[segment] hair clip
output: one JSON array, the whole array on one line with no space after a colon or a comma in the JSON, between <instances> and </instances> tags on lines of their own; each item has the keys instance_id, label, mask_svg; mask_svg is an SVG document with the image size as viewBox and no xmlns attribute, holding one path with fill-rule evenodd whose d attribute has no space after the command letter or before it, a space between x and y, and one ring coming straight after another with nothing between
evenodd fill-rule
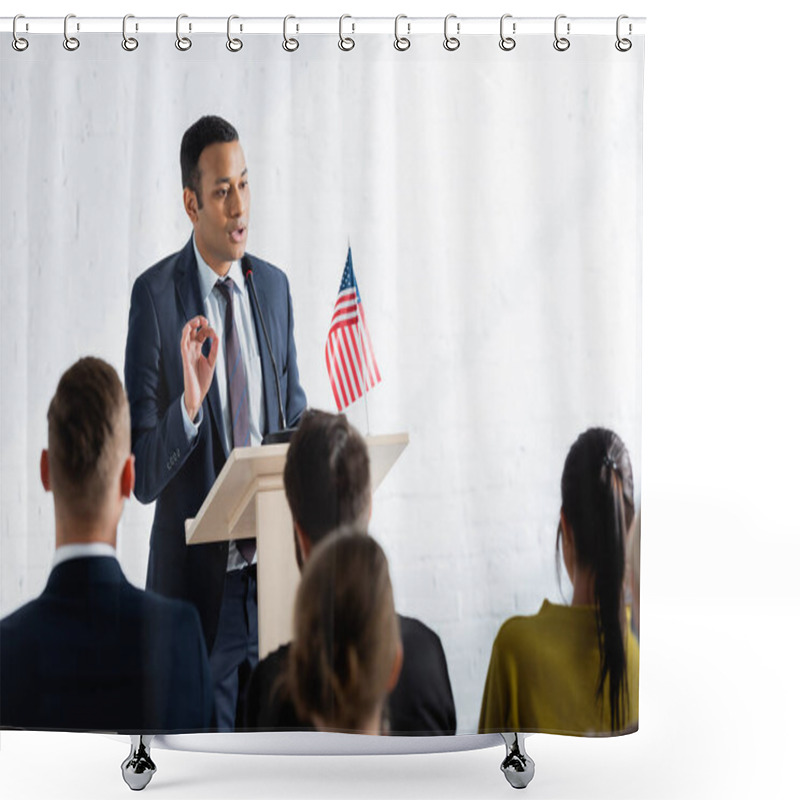
<instances>
[{"instance_id":1,"label":"hair clip","mask_svg":"<svg viewBox=\"0 0 800 800\"><path fill-rule=\"evenodd\" d=\"M618 468L617 463L606 454L603 459L604 466L610 467L613 471L618 472Z\"/></svg>"}]
</instances>

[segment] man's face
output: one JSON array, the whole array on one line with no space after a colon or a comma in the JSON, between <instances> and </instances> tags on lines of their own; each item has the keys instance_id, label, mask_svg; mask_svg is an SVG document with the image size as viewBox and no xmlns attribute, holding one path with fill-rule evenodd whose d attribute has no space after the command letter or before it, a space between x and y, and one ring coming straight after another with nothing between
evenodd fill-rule
<instances>
[{"instance_id":1,"label":"man's face","mask_svg":"<svg viewBox=\"0 0 800 800\"><path fill-rule=\"evenodd\" d=\"M184 202L187 213L193 222L197 246L204 259L219 274L226 275L232 261L241 259L245 252L248 228L250 195L245 158L239 142L215 143L204 148L199 159L201 208L194 191L184 188Z\"/></svg>"}]
</instances>

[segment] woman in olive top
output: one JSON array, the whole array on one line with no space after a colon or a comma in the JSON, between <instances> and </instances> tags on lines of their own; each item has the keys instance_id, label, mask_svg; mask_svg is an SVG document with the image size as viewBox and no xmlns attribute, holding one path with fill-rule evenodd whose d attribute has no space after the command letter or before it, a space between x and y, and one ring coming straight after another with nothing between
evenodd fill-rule
<instances>
[{"instance_id":1,"label":"woman in olive top","mask_svg":"<svg viewBox=\"0 0 800 800\"><path fill-rule=\"evenodd\" d=\"M556 605L545 600L537 615L507 619L496 636L487 675L479 723L479 732L516 732L535 731L574 734L608 734L630 732L638 728L638 645L631 632L623 597L626 540L634 515L632 470L627 450L618 436L607 429L594 428L583 433L569 450L561 480L562 504L556 544L560 548L574 591L571 606Z\"/></svg>"}]
</instances>

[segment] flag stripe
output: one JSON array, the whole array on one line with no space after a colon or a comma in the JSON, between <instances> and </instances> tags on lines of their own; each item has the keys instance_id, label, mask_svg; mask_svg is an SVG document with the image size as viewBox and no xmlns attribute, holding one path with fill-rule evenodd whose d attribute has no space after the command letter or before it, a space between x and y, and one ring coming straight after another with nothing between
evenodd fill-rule
<instances>
[{"instance_id":1,"label":"flag stripe","mask_svg":"<svg viewBox=\"0 0 800 800\"><path fill-rule=\"evenodd\" d=\"M375 386L375 377L373 373L373 360L369 351L365 345L364 339L363 330L359 328L358 335L359 333L361 351L364 353L364 359L366 363L367 376L368 376L371 386Z\"/></svg>"},{"instance_id":2,"label":"flag stripe","mask_svg":"<svg viewBox=\"0 0 800 800\"><path fill-rule=\"evenodd\" d=\"M380 372L374 356L374 352L371 338L363 310L363 308L359 308L359 310L362 322L362 329L367 341L371 362L374 367L376 377L376 381L378 384L381 380Z\"/></svg>"},{"instance_id":3,"label":"flag stripe","mask_svg":"<svg viewBox=\"0 0 800 800\"><path fill-rule=\"evenodd\" d=\"M363 369L353 327L349 327L345 337L348 348L348 355L359 388L359 397L363 392Z\"/></svg>"},{"instance_id":4,"label":"flag stripe","mask_svg":"<svg viewBox=\"0 0 800 800\"><path fill-rule=\"evenodd\" d=\"M338 337L335 334L332 339L332 346L334 358L334 367L338 383L342 396L342 400L345 407L349 405L351 401L346 382L346 377L344 371L340 348L339 347Z\"/></svg>"},{"instance_id":5,"label":"flag stripe","mask_svg":"<svg viewBox=\"0 0 800 800\"><path fill-rule=\"evenodd\" d=\"M363 384L363 374L358 362L358 353L353 333L353 329L351 326L343 335L346 347L348 360L358 398L362 396L364 391Z\"/></svg>"},{"instance_id":6,"label":"flag stripe","mask_svg":"<svg viewBox=\"0 0 800 800\"><path fill-rule=\"evenodd\" d=\"M347 406L347 400L344 389L338 364L334 343L331 340L328 344L332 364L332 368L329 373L338 403L339 411Z\"/></svg>"},{"instance_id":7,"label":"flag stripe","mask_svg":"<svg viewBox=\"0 0 800 800\"><path fill-rule=\"evenodd\" d=\"M339 387L343 400L343 407L345 408L352 402L348 395L347 388L343 374L341 359L338 349L334 349L334 357L335 355L334 365Z\"/></svg>"},{"instance_id":8,"label":"flag stripe","mask_svg":"<svg viewBox=\"0 0 800 800\"><path fill-rule=\"evenodd\" d=\"M350 375L350 366L345 348L343 337L346 329L339 328L334 335L336 343L338 360L347 387L346 398L348 406L357 399L356 393L353 387Z\"/></svg>"},{"instance_id":9,"label":"flag stripe","mask_svg":"<svg viewBox=\"0 0 800 800\"><path fill-rule=\"evenodd\" d=\"M340 394L337 389L337 383L333 376L333 373L331 367L331 350L330 341L327 341L325 351L326 367L334 396L337 405L337 409L341 411L343 407L342 402L340 398Z\"/></svg>"},{"instance_id":10,"label":"flag stripe","mask_svg":"<svg viewBox=\"0 0 800 800\"><path fill-rule=\"evenodd\" d=\"M348 247L347 259L334 308L325 347L325 363L337 407L340 412L382 381L376 359L353 269L351 251Z\"/></svg>"}]
</instances>

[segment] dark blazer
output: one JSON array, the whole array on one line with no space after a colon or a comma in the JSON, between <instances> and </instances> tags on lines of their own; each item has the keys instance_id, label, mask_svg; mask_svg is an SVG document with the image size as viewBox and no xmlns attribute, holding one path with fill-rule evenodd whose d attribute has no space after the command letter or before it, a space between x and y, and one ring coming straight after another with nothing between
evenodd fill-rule
<instances>
[{"instance_id":1,"label":"dark blazer","mask_svg":"<svg viewBox=\"0 0 800 800\"><path fill-rule=\"evenodd\" d=\"M182 421L183 372L180 348L180 332L187 321L197 315L205 315L192 239L184 248L145 271L133 284L125 361L125 382L131 408L132 448L136 458L135 496L144 504L156 500L147 575L147 587L165 595L190 600L199 611L209 653L215 640L227 566L228 546L227 542L186 546L184 520L195 516L226 460L221 405L215 376L203 406L203 419L197 436L189 444ZM272 265L246 254L253 268L253 277L274 352L288 424L295 425L307 403L299 381L293 332L293 314L288 282L284 273ZM269 355L260 327L256 324L262 367L263 392L268 432L279 430L277 392Z\"/></svg>"},{"instance_id":2,"label":"dark blazer","mask_svg":"<svg viewBox=\"0 0 800 800\"><path fill-rule=\"evenodd\" d=\"M454 734L456 729L456 713L445 655L438 635L419 620L398 615L404 654L403 664L397 685L387 701L391 733L399 735L435 735ZM298 717L289 693L285 677L291 644L283 645L261 660L252 674L248 690L245 711L245 728L253 730L314 730L311 723Z\"/></svg>"},{"instance_id":3,"label":"dark blazer","mask_svg":"<svg viewBox=\"0 0 800 800\"><path fill-rule=\"evenodd\" d=\"M143 592L127 582L116 559L109 556L71 559L53 568L43 594L0 621L0 726L32 729L93 730L141 733L163 731L190 731L207 729L211 721L213 699L208 661L197 611L189 604Z\"/></svg>"}]
</instances>

